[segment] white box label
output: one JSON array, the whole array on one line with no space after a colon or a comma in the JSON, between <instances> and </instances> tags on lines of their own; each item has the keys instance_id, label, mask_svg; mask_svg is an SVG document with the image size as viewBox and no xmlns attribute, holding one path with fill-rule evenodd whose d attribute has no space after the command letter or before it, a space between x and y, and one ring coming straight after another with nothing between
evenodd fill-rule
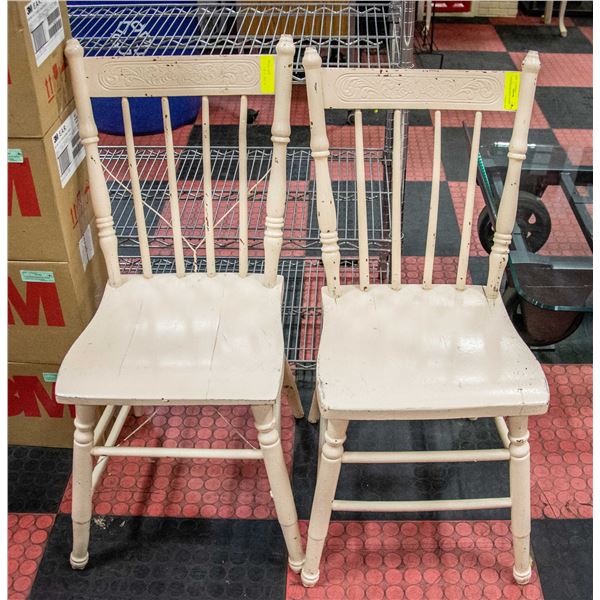
<instances>
[{"instance_id":1,"label":"white box label","mask_svg":"<svg viewBox=\"0 0 600 600\"><path fill-rule=\"evenodd\" d=\"M39 67L54 49L64 40L65 36L59 4L58 0L33 0L25 6L25 11L27 19L37 66Z\"/></svg>"},{"instance_id":2,"label":"white box label","mask_svg":"<svg viewBox=\"0 0 600 600\"><path fill-rule=\"evenodd\" d=\"M94 256L95 252L93 242L91 227L91 225L88 225L83 235L79 241L79 249L84 271L87 269L87 266Z\"/></svg>"},{"instance_id":3,"label":"white box label","mask_svg":"<svg viewBox=\"0 0 600 600\"><path fill-rule=\"evenodd\" d=\"M70 115L53 135L52 139L55 151L59 172L62 187L63 189L70 178L84 159L85 152L80 140L79 127L77 112L73 111Z\"/></svg>"}]
</instances>

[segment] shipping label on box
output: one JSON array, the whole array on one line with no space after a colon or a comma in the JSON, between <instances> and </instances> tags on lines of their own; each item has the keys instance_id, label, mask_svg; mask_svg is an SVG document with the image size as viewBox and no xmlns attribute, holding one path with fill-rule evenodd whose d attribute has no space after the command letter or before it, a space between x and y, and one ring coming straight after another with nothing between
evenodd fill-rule
<instances>
[{"instance_id":1,"label":"shipping label on box","mask_svg":"<svg viewBox=\"0 0 600 600\"><path fill-rule=\"evenodd\" d=\"M101 254L97 253L89 262L85 271L80 262L68 263L8 262L8 356L10 361L28 363L59 363L92 317L101 299L106 280L106 273Z\"/></svg>"},{"instance_id":2,"label":"shipping label on box","mask_svg":"<svg viewBox=\"0 0 600 600\"><path fill-rule=\"evenodd\" d=\"M93 213L87 169L83 162L84 151L79 138L77 114L71 105L61 120L51 129L49 134L40 140L23 138L9 139L8 163L8 229L9 235L8 254L9 260L43 260L60 262L81 259L84 268L94 253L96 231L93 223Z\"/></svg>"},{"instance_id":3,"label":"shipping label on box","mask_svg":"<svg viewBox=\"0 0 600 600\"><path fill-rule=\"evenodd\" d=\"M79 124L77 112L74 110L69 116L53 134L52 139L62 187L64 188L66 184L82 162L85 156L85 152L81 142L79 131Z\"/></svg>"},{"instance_id":4,"label":"shipping label on box","mask_svg":"<svg viewBox=\"0 0 600 600\"><path fill-rule=\"evenodd\" d=\"M58 0L33 0L25 6L25 12L32 43L37 67L41 65L44 61L51 53L65 38L65 34L62 22L60 7Z\"/></svg>"},{"instance_id":5,"label":"shipping label on box","mask_svg":"<svg viewBox=\"0 0 600 600\"><path fill-rule=\"evenodd\" d=\"M55 397L55 386L59 365L55 364L35 364L8 362L8 443L13 444L59 447L71 447L73 436L73 419L75 415L74 406L58 404Z\"/></svg>"},{"instance_id":6,"label":"shipping label on box","mask_svg":"<svg viewBox=\"0 0 600 600\"><path fill-rule=\"evenodd\" d=\"M8 133L10 137L42 138L73 99L73 93L64 55L64 43L70 36L66 2L62 0L34 0L30 2L8 0Z\"/></svg>"}]
</instances>

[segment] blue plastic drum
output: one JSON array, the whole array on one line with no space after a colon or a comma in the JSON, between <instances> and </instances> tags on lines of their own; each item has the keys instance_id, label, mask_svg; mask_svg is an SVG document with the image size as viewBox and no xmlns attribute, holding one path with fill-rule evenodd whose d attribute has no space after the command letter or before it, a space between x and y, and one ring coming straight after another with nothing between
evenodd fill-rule
<instances>
[{"instance_id":1,"label":"blue plastic drum","mask_svg":"<svg viewBox=\"0 0 600 600\"><path fill-rule=\"evenodd\" d=\"M69 0L68 4L72 36L79 39L84 47L86 56L109 56L180 55L193 53L188 48L194 44L177 44L178 39L188 40L198 33L198 20L195 11L178 8L176 3L167 0L150 2L139 0L100 2L88 0ZM129 101L134 135L158 134L164 130L160 98L131 98ZM120 98L92 98L92 105L95 121L100 132L117 135L125 135ZM200 109L201 97L169 97L171 121L173 129L194 122Z\"/></svg>"}]
</instances>

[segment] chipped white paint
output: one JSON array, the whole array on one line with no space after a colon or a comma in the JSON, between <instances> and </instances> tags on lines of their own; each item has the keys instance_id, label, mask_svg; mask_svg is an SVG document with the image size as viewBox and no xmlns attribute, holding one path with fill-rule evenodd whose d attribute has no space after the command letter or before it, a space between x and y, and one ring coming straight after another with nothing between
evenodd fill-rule
<instances>
[{"instance_id":1,"label":"chipped white paint","mask_svg":"<svg viewBox=\"0 0 600 600\"><path fill-rule=\"evenodd\" d=\"M324 88L323 73L327 71L321 68L321 58L315 49L309 47L305 52L303 59L303 64L306 76L306 83L309 108L311 137L311 150L314 161L317 190L317 212L322 248L322 259L325 271L328 290L334 297L340 294L340 255L338 243L337 219L328 167L329 145L326 129L323 99L325 92Z\"/></svg>"},{"instance_id":2,"label":"chipped white paint","mask_svg":"<svg viewBox=\"0 0 600 600\"><path fill-rule=\"evenodd\" d=\"M80 121L80 130L87 157L93 205L110 280L96 315L66 355L58 374L56 393L58 402L76 405L73 464L73 547L70 560L73 568L82 569L87 565L93 489L100 481L110 456L259 459L264 460L280 524L288 547L290 567L298 573L304 560L294 501L279 437L280 399L283 386L295 416L302 417L302 408L291 369L285 359L281 318L283 279L278 273L285 204L286 149L290 132L289 118L294 47L291 37L282 35L275 62L275 115L273 124L274 162L269 182L265 239L265 274L247 274L247 243L246 94L261 94L260 56L83 59L83 51L77 40L69 40L66 49ZM132 196L139 230L143 275L121 275L109 196L98 152L98 136L91 108L90 96L160 96L164 126L176 274L152 274L128 99L122 100ZM260 448L256 448L237 432L250 448L229 449L148 448L119 445L118 439L131 408L138 414L147 405L249 405L254 414ZM240 246L240 274L216 273L212 219L209 96L241 94L240 138L242 186ZM203 95L203 135L204 203L206 222L207 273L185 273L175 157L167 96ZM107 406L95 427L97 406ZM94 469L92 456L99 457Z\"/></svg>"},{"instance_id":3,"label":"chipped white paint","mask_svg":"<svg viewBox=\"0 0 600 600\"><path fill-rule=\"evenodd\" d=\"M92 97L117 97L121 96L134 97L192 96L212 95L216 96L237 95L262 95L260 80L260 55L233 56L121 57L123 56L87 58L86 63L87 86Z\"/></svg>"},{"instance_id":4,"label":"chipped white paint","mask_svg":"<svg viewBox=\"0 0 600 600\"><path fill-rule=\"evenodd\" d=\"M324 108L399 109L430 109L434 110L451 109L491 111L504 111L505 72L483 71L400 69L329 68L322 71L323 89L322 95Z\"/></svg>"},{"instance_id":5,"label":"chipped white paint","mask_svg":"<svg viewBox=\"0 0 600 600\"><path fill-rule=\"evenodd\" d=\"M287 180L286 160L287 150L291 132L290 113L292 85L293 60L295 48L291 37L283 35L277 46L277 53L275 61L277 75L276 82L276 90L273 121L271 131L271 140L273 144L273 153L267 197L267 213L264 238L265 258L265 285L270 286L275 284L279 260L282 246Z\"/></svg>"},{"instance_id":6,"label":"chipped white paint","mask_svg":"<svg viewBox=\"0 0 600 600\"><path fill-rule=\"evenodd\" d=\"M534 101L537 78L540 67L540 63L538 53L530 50L523 61L518 105L508 152L508 167L495 225L494 242L489 258L488 278L486 289L486 295L490 300L494 300L498 297L502 280L508 259L509 248L512 238L512 233L516 218L522 164L526 157L528 135Z\"/></svg>"},{"instance_id":7,"label":"chipped white paint","mask_svg":"<svg viewBox=\"0 0 600 600\"><path fill-rule=\"evenodd\" d=\"M515 217L521 165L525 153L539 61L536 52L529 52L524 62L514 128L509 153L509 164L490 264L488 287L465 285L471 229L482 110L504 110L504 73L365 69L322 69L318 52L309 48L304 55L311 126L311 147L315 163L318 214L327 287L322 289L323 325L317 363L317 382L309 417L310 421L321 420L320 455L316 486L308 532L306 561L301 573L304 586L315 586L332 510L361 511L412 511L511 508L515 560L514 577L519 584L527 583L531 574L529 551L529 447L527 443L527 415L546 413L549 399L548 386L539 363L514 329L502 302L495 302L505 264ZM360 286L340 285L335 206L327 164L329 154L324 112L326 108L387 108L395 110L393 164L398 174L399 110L405 108L435 109L432 186L423 285L400 285L400 240L401 227L399 194L393 196L398 177L393 176L391 285L366 284L362 276ZM465 499L379 502L334 499L341 463L409 463L491 461L510 461L511 497ZM470 160L458 276L455 285L432 284L441 171L441 110L451 108L476 110L473 148ZM483 450L416 452L343 452L347 427L350 420L399 420L469 418L495 417L502 444L502 448ZM361 169L357 168L357 184L360 219ZM357 160L361 159L361 134L357 133ZM358 130L362 123L360 110L357 114ZM503 416L509 415L507 428Z\"/></svg>"}]
</instances>

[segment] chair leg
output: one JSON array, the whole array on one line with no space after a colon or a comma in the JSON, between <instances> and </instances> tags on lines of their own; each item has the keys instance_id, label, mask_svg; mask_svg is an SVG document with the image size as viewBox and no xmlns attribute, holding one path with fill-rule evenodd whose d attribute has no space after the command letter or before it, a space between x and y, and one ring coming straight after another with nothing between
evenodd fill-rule
<instances>
[{"instance_id":1,"label":"chair leg","mask_svg":"<svg viewBox=\"0 0 600 600\"><path fill-rule=\"evenodd\" d=\"M347 420L328 420L321 460L312 507L308 532L306 560L302 572L301 579L304 586L311 587L315 585L319 578L319 566L329 525L334 497L341 467L341 461L348 422Z\"/></svg>"},{"instance_id":2,"label":"chair leg","mask_svg":"<svg viewBox=\"0 0 600 600\"><path fill-rule=\"evenodd\" d=\"M567 31L566 27L564 23L564 19L566 10L567 0L561 0L559 12L559 28L561 37L567 37Z\"/></svg>"},{"instance_id":3,"label":"chair leg","mask_svg":"<svg viewBox=\"0 0 600 600\"><path fill-rule=\"evenodd\" d=\"M309 413L308 420L311 423L318 423L320 416L320 411L318 403L317 391L315 386L312 398L311 405Z\"/></svg>"},{"instance_id":4,"label":"chair leg","mask_svg":"<svg viewBox=\"0 0 600 600\"><path fill-rule=\"evenodd\" d=\"M325 436L327 429L327 419L321 416L319 423L318 453L317 476L320 468L322 451L325 441Z\"/></svg>"},{"instance_id":5,"label":"chair leg","mask_svg":"<svg viewBox=\"0 0 600 600\"><path fill-rule=\"evenodd\" d=\"M291 408L295 418L299 419L304 417L304 413L297 387L294 375L291 370L289 363L286 358L284 362L284 378L283 387L287 394L288 402Z\"/></svg>"},{"instance_id":6,"label":"chair leg","mask_svg":"<svg viewBox=\"0 0 600 600\"><path fill-rule=\"evenodd\" d=\"M550 25L551 23L553 8L553 0L546 0L544 16L542 18L545 25Z\"/></svg>"},{"instance_id":7,"label":"chair leg","mask_svg":"<svg viewBox=\"0 0 600 600\"><path fill-rule=\"evenodd\" d=\"M530 538L531 525L530 484L530 449L528 441L529 436L527 416L508 417L510 464L510 491L512 503L511 514L511 524L513 539L514 561L513 575L517 583L523 585L529 582L531 575Z\"/></svg>"},{"instance_id":8,"label":"chair leg","mask_svg":"<svg viewBox=\"0 0 600 600\"><path fill-rule=\"evenodd\" d=\"M89 559L88 549L89 543L90 525L92 510L92 472L93 466L91 452L93 444L93 435L96 413L96 406L77 406L76 411L73 453L72 502L73 547L70 557L70 564L73 569L84 569Z\"/></svg>"},{"instance_id":9,"label":"chair leg","mask_svg":"<svg viewBox=\"0 0 600 600\"><path fill-rule=\"evenodd\" d=\"M290 568L297 573L301 570L304 560L296 508L294 502L290 480L285 464L280 438L275 425L276 423L271 405L253 406L252 410L258 432L258 440L260 444L276 510L288 551Z\"/></svg>"}]
</instances>

